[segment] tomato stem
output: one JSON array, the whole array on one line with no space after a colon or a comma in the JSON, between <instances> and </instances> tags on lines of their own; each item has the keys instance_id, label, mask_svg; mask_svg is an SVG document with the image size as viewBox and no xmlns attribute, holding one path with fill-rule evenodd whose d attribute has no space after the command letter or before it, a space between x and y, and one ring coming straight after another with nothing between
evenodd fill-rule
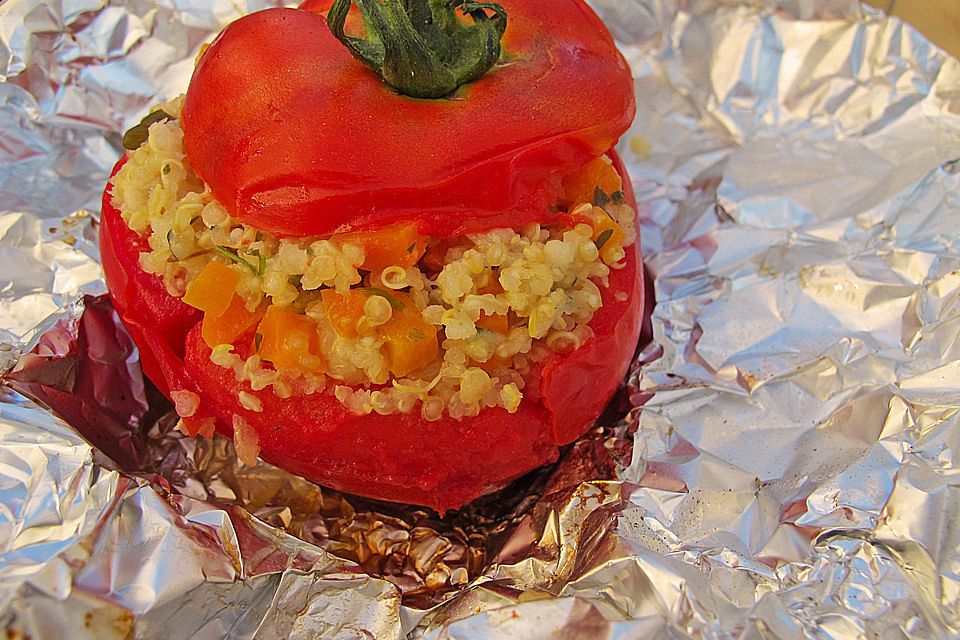
<instances>
[{"instance_id":1,"label":"tomato stem","mask_svg":"<svg viewBox=\"0 0 960 640\"><path fill-rule=\"evenodd\" d=\"M482 76L498 61L501 49L500 40L506 28L507 15L498 3L472 0L336 0L327 16L328 25L334 36L344 44L355 58L373 70L389 85L402 94L419 98L440 98L448 95L461 86ZM357 4L367 29L369 39L347 35L344 30L347 14L353 2ZM458 11L464 16L470 15L473 24L463 23Z\"/></svg>"}]
</instances>

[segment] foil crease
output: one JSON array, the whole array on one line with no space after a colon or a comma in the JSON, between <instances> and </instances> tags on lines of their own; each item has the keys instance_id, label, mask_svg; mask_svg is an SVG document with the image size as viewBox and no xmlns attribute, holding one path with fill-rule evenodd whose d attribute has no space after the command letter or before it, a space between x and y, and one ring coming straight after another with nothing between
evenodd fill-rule
<instances>
[{"instance_id":1,"label":"foil crease","mask_svg":"<svg viewBox=\"0 0 960 640\"><path fill-rule=\"evenodd\" d=\"M595 0L592 4L611 28L634 72L639 115L620 145L642 207L642 243L655 288L651 342L640 351L625 389L591 433L565 452L560 462L444 518L417 508L371 502L317 487L261 463L244 468L225 439L191 440L173 433L171 409L141 377L136 352L108 303L98 263L96 227L100 191L121 147L119 135L153 103L183 91L198 49L231 19L268 3L168 0L51 2L6 0L0 6L0 538L0 618L9 638L136 638L286 638L898 638L948 638L960 635L960 357L956 337L960 328L960 65L907 26L851 1Z\"/></svg>"}]
</instances>

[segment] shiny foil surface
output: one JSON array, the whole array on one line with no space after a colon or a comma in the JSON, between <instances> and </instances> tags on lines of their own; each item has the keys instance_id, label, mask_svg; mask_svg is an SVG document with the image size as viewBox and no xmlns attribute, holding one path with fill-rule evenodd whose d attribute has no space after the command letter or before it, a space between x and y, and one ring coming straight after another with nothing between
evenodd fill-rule
<instances>
[{"instance_id":1,"label":"shiny foil surface","mask_svg":"<svg viewBox=\"0 0 960 640\"><path fill-rule=\"evenodd\" d=\"M231 19L268 4L209 0L56 0L4 0L0 7L0 619L8 638L263 638L495 638L940 639L960 635L960 138L960 65L907 26L849 0L593 0L633 67L639 115L619 145L641 203L643 250L655 287L651 342L640 351L627 385L594 429L553 464L444 518L427 510L343 496L262 464L249 469L238 462L228 441L180 438L170 406L141 376L137 354L106 298L95 239L100 193L120 150L120 135L154 103L184 91L198 49Z\"/></svg>"}]
</instances>

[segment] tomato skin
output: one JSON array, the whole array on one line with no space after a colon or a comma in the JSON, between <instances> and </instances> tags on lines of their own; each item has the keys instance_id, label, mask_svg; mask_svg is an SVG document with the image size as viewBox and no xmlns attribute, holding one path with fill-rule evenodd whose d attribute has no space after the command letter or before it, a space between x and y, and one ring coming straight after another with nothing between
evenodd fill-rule
<instances>
[{"instance_id":1,"label":"tomato skin","mask_svg":"<svg viewBox=\"0 0 960 640\"><path fill-rule=\"evenodd\" d=\"M510 60L447 99L421 100L400 96L354 59L327 29L323 15L298 9L271 9L247 15L228 26L200 59L187 92L182 118L186 150L192 166L235 217L278 236L301 236L380 226L401 220L418 222L421 234L444 237L550 219L549 206L558 200L560 174L605 152L629 126L635 111L631 73L601 21L581 0L553 0L546 11L542 0L507 0L502 3L510 18L503 43ZM309 3L314 12L327 9L329 0Z\"/></svg>"},{"instance_id":2,"label":"tomato skin","mask_svg":"<svg viewBox=\"0 0 960 640\"><path fill-rule=\"evenodd\" d=\"M632 361L642 321L645 301L644 275L639 236L634 244L626 249L625 268L612 271L609 277L609 287L601 289L603 304L589 324L595 335L572 353L550 359L544 364L541 374L541 400L553 417L552 425L555 443L561 445L574 441L587 430L600 414L622 381ZM626 203L636 210L636 201L626 171L618 154L610 152L614 166L623 178L623 187ZM624 300L617 300L617 293L630 292Z\"/></svg>"},{"instance_id":3,"label":"tomato skin","mask_svg":"<svg viewBox=\"0 0 960 640\"><path fill-rule=\"evenodd\" d=\"M262 458L296 474L325 485L372 498L425 505L440 511L457 507L557 457L558 447L573 441L589 429L622 380L637 340L643 306L643 272L637 244L627 252L624 268L610 273L610 288L602 289L604 304L590 323L595 335L574 352L554 356L529 376L518 412L511 414L500 408L487 408L476 417L457 420L445 416L434 422L424 421L417 410L409 414L355 416L328 393L279 399L269 390L254 392L246 384L243 389L262 400L264 411L252 412L239 403L240 386L232 371L209 364L210 349L202 339L202 313L167 293L160 278L139 268L139 253L147 243L130 230L110 201L109 188L103 198L100 231L101 256L108 288L118 314L138 346L144 372L168 398L172 391L187 390L201 396L200 410L193 418L215 417L217 431L232 438L232 416L239 413L257 431ZM627 203L635 205L628 181L624 181ZM626 175L616 154L611 154L621 175ZM617 300L616 292L627 293L626 300ZM114 168L114 174L126 160L121 159Z\"/></svg>"},{"instance_id":4,"label":"tomato skin","mask_svg":"<svg viewBox=\"0 0 960 640\"><path fill-rule=\"evenodd\" d=\"M145 273L140 267L139 258L141 251L150 251L147 240L131 230L111 202L111 191L108 186L103 195L99 233L101 260L114 308L140 349L143 370L165 395L169 396L169 379L179 377L177 369L182 368L185 335L202 319L203 313L168 293L160 277ZM124 156L114 166L111 178L126 161Z\"/></svg>"},{"instance_id":5,"label":"tomato skin","mask_svg":"<svg viewBox=\"0 0 960 640\"><path fill-rule=\"evenodd\" d=\"M417 410L407 414L382 415L374 413L358 416L346 410L332 394L324 393L279 399L270 388L258 391L238 383L232 371L210 365L210 349L195 330L186 336L186 373L202 387L220 390L211 400L218 416L240 415L257 431L262 459L326 486L372 498L427 505L443 513L446 509L458 507L481 494L483 490L515 478L520 470L530 470L557 458L557 449L549 429L542 428L550 419L542 405L529 399L513 415L501 408L485 409L482 419L455 420L446 415L434 422L423 420ZM245 409L238 400L240 389L258 398L264 407L262 413Z\"/></svg>"}]
</instances>

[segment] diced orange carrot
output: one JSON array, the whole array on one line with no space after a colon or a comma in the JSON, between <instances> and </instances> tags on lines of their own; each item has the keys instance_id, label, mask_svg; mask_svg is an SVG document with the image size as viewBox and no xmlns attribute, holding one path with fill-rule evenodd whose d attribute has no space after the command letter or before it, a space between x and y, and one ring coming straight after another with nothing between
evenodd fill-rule
<instances>
[{"instance_id":1,"label":"diced orange carrot","mask_svg":"<svg viewBox=\"0 0 960 640\"><path fill-rule=\"evenodd\" d=\"M604 191L608 196L622 189L622 180L614 167L602 158L595 158L564 178L562 184L565 198L570 204L593 203L596 186Z\"/></svg>"},{"instance_id":2,"label":"diced orange carrot","mask_svg":"<svg viewBox=\"0 0 960 640\"><path fill-rule=\"evenodd\" d=\"M506 315L494 314L489 315L482 311L479 319L474 325L479 329L486 329L504 335L508 333L509 329L508 317Z\"/></svg>"},{"instance_id":3,"label":"diced orange carrot","mask_svg":"<svg viewBox=\"0 0 960 640\"><path fill-rule=\"evenodd\" d=\"M390 370L395 377L402 377L424 366L434 360L438 354L437 328L424 320L421 312L405 294L397 294L397 298L404 306L399 309L395 309L390 320L377 328L385 340Z\"/></svg>"},{"instance_id":4,"label":"diced orange carrot","mask_svg":"<svg viewBox=\"0 0 960 640\"><path fill-rule=\"evenodd\" d=\"M601 248L608 244L622 244L625 238L625 234L614 219L600 207L594 206L586 213L568 213L562 214L562 218L571 228L579 224L587 224L593 228L592 238Z\"/></svg>"},{"instance_id":5,"label":"diced orange carrot","mask_svg":"<svg viewBox=\"0 0 960 640\"><path fill-rule=\"evenodd\" d=\"M593 239L600 249L606 246L611 246L624 243L625 235L618 223L614 220L600 208L595 206L594 211L595 221L593 227Z\"/></svg>"},{"instance_id":6,"label":"diced orange carrot","mask_svg":"<svg viewBox=\"0 0 960 640\"><path fill-rule=\"evenodd\" d=\"M317 372L322 370L323 362L319 348L319 336L316 321L309 317L272 304L266 310L257 328L259 339L259 354L262 359L271 362L279 369L288 369Z\"/></svg>"},{"instance_id":7,"label":"diced orange carrot","mask_svg":"<svg viewBox=\"0 0 960 640\"><path fill-rule=\"evenodd\" d=\"M181 300L185 303L215 317L221 316L226 312L243 277L241 273L217 261L211 261L204 268L188 285L185 294Z\"/></svg>"},{"instance_id":8,"label":"diced orange carrot","mask_svg":"<svg viewBox=\"0 0 960 640\"><path fill-rule=\"evenodd\" d=\"M438 354L437 328L426 322L408 294L400 292L381 292L375 289L352 289L342 295L330 288L321 293L328 320L339 336L349 339L358 337L357 324L364 315L364 305L371 296L381 295L390 302L392 309L391 319L375 329L385 341L385 347L390 369L394 376L402 377L432 361Z\"/></svg>"},{"instance_id":9,"label":"diced orange carrot","mask_svg":"<svg viewBox=\"0 0 960 640\"><path fill-rule=\"evenodd\" d=\"M378 229L344 233L333 236L332 240L341 244L348 242L363 247L366 257L360 268L371 271L381 271L390 266L412 267L426 251L426 238L420 235L417 222L400 222Z\"/></svg>"},{"instance_id":10,"label":"diced orange carrot","mask_svg":"<svg viewBox=\"0 0 960 640\"><path fill-rule=\"evenodd\" d=\"M358 337L357 324L364 315L364 306L368 296L360 289L351 289L345 294L338 293L333 289L324 289L321 293L322 302L326 311L328 320L338 335L343 338L349 339Z\"/></svg>"},{"instance_id":11,"label":"diced orange carrot","mask_svg":"<svg viewBox=\"0 0 960 640\"><path fill-rule=\"evenodd\" d=\"M214 316L208 312L204 314L201 332L203 338L207 345L213 348L221 344L233 344L237 338L257 324L264 314L263 306L250 312L246 306L246 301L239 295L235 294L226 312L219 316Z\"/></svg>"}]
</instances>

